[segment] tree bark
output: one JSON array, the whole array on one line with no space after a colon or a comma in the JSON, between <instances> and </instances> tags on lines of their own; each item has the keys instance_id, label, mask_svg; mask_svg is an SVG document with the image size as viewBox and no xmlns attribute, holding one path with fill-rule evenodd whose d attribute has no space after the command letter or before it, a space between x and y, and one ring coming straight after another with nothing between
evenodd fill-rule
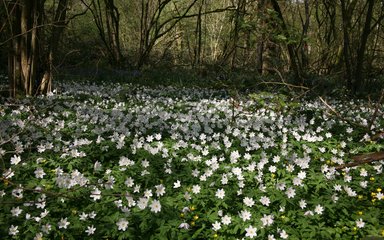
<instances>
[{"instance_id":1,"label":"tree bark","mask_svg":"<svg viewBox=\"0 0 384 240\"><path fill-rule=\"evenodd\" d=\"M40 80L38 88L36 93L46 94L52 91L52 86L54 66L54 62L61 37L66 25L66 16L68 4L68 0L60 0L56 9L54 19L54 24L51 32L49 38L48 47L48 51L44 57L44 64L43 62L44 73Z\"/></svg>"},{"instance_id":2,"label":"tree bark","mask_svg":"<svg viewBox=\"0 0 384 240\"><path fill-rule=\"evenodd\" d=\"M297 56L295 52L295 45L292 43L288 42L287 44L287 48L290 61L290 65L295 77L295 79L297 79L301 81L302 79L301 66L300 68L299 63L297 60ZM278 2L276 1L278 0L271 0L272 5L274 10L277 14L277 16L280 21L280 23L283 33L287 39L290 39L290 36L289 31L284 18Z\"/></svg>"},{"instance_id":3,"label":"tree bark","mask_svg":"<svg viewBox=\"0 0 384 240\"><path fill-rule=\"evenodd\" d=\"M356 62L355 73L354 75L355 77L353 85L353 90L355 94L361 87L363 82L363 72L364 58L366 50L366 46L368 41L368 38L371 32L371 24L373 16L373 12L375 0L368 0L368 7L366 15L366 18L362 34L360 40L360 44L357 53Z\"/></svg>"},{"instance_id":4,"label":"tree bark","mask_svg":"<svg viewBox=\"0 0 384 240\"><path fill-rule=\"evenodd\" d=\"M346 81L348 88L352 89L352 82L353 76L352 78L353 68L352 55L350 49L351 49L350 38L349 36L351 27L351 19L353 10L356 3L356 1L354 1L348 5L347 4L344 0L340 0L341 4L342 21L343 39L343 56L345 68L345 75Z\"/></svg>"},{"instance_id":5,"label":"tree bark","mask_svg":"<svg viewBox=\"0 0 384 240\"><path fill-rule=\"evenodd\" d=\"M11 2L8 4L8 8L13 16L11 30L12 39L8 54L8 71L10 82L10 96L15 97L18 95L25 95L29 96L33 94L34 86L37 75L37 69L39 68L38 57L39 39L38 35L39 35L38 23L42 15L39 11L39 6L41 1L35 0L37 1L19 0L21 1Z\"/></svg>"}]
</instances>

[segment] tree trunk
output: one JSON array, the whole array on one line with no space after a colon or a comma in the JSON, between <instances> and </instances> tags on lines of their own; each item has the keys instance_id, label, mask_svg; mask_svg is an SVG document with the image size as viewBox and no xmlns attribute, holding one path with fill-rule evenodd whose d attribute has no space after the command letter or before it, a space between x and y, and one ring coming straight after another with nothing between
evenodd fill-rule
<instances>
[{"instance_id":1,"label":"tree trunk","mask_svg":"<svg viewBox=\"0 0 384 240\"><path fill-rule=\"evenodd\" d=\"M365 55L368 38L371 32L371 20L372 22L374 4L375 0L368 0L368 9L366 14L366 18L363 31L360 40L360 45L358 49L357 54L355 72L355 80L353 84L353 90L355 94L361 87L363 82L363 73L364 57Z\"/></svg>"},{"instance_id":2,"label":"tree trunk","mask_svg":"<svg viewBox=\"0 0 384 240\"><path fill-rule=\"evenodd\" d=\"M343 51L345 70L345 75L347 86L350 89L354 88L353 87L353 70L355 65L353 60L353 55L351 51L351 46L352 48L350 36L351 32L352 19L353 13L357 3L357 0L354 0L346 2L345 0L340 0L341 4L342 21L343 39Z\"/></svg>"},{"instance_id":3,"label":"tree trunk","mask_svg":"<svg viewBox=\"0 0 384 240\"><path fill-rule=\"evenodd\" d=\"M260 0L262 1L258 1L258 4L257 9L259 17L261 20L260 27L262 30L262 32L258 38L258 40L256 48L256 58L257 56L256 63L256 68L259 74L264 74L265 58L264 54L265 56L266 35L264 32L267 25L268 25L268 21L266 16L266 0Z\"/></svg>"},{"instance_id":4,"label":"tree trunk","mask_svg":"<svg viewBox=\"0 0 384 240\"><path fill-rule=\"evenodd\" d=\"M117 66L121 66L122 56L120 45L119 34L119 27L120 15L118 9L115 5L113 0L105 0L105 11L106 23L108 38L110 46L111 57L112 59L113 65Z\"/></svg>"},{"instance_id":5,"label":"tree trunk","mask_svg":"<svg viewBox=\"0 0 384 240\"><path fill-rule=\"evenodd\" d=\"M195 51L194 57L194 61L193 65L199 69L200 69L201 61L202 42L202 9L204 2L201 2L199 6L198 14L196 22L195 37L196 38L195 42L195 48L194 53Z\"/></svg>"},{"instance_id":6,"label":"tree trunk","mask_svg":"<svg viewBox=\"0 0 384 240\"><path fill-rule=\"evenodd\" d=\"M22 0L16 3L12 2L8 4L8 8L12 11L12 16L14 16L11 29L12 40L8 55L8 63L9 61L8 71L10 82L10 96L15 97L20 94L29 96L33 94L35 81L36 81L38 65L38 44L39 36L38 23L42 15L39 10L40 1Z\"/></svg>"},{"instance_id":7,"label":"tree trunk","mask_svg":"<svg viewBox=\"0 0 384 240\"><path fill-rule=\"evenodd\" d=\"M46 94L52 91L53 72L54 68L54 62L58 47L61 36L65 28L66 24L66 16L68 4L68 0L60 0L56 9L54 19L54 24L51 32L49 38L48 47L48 51L44 57L45 58L44 69L44 73L40 80L38 88L38 93L42 94ZM45 6L41 6L42 8Z\"/></svg>"},{"instance_id":8,"label":"tree trunk","mask_svg":"<svg viewBox=\"0 0 384 240\"><path fill-rule=\"evenodd\" d=\"M302 22L302 33L300 41L301 62L302 73L303 72L305 73L308 67L309 63L308 55L309 53L309 47L307 42L308 32L310 21L310 15L309 4L309 0L304 0L305 14L305 20L306 21Z\"/></svg>"},{"instance_id":9,"label":"tree trunk","mask_svg":"<svg viewBox=\"0 0 384 240\"><path fill-rule=\"evenodd\" d=\"M295 79L302 80L302 77L301 68L298 61L297 60L297 56L295 52L295 45L292 43L288 42L287 44L287 48L290 61L290 65L295 77ZM285 22L285 20L282 14L282 12L278 3L277 0L271 0L272 5L274 10L277 14L277 16L280 21L281 26L284 36L288 39L290 39L290 36L288 28Z\"/></svg>"}]
</instances>

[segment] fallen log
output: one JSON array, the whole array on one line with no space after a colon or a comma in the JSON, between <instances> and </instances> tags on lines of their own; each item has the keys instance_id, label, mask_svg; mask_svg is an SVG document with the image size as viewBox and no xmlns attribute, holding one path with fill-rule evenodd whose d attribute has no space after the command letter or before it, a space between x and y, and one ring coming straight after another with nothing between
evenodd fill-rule
<instances>
[{"instance_id":1,"label":"fallen log","mask_svg":"<svg viewBox=\"0 0 384 240\"><path fill-rule=\"evenodd\" d=\"M381 152L370 153L366 154L358 155L352 157L353 161L353 162L348 163L339 165L335 167L336 170L345 169L343 168L350 167L358 166L360 165L373 162L376 161L384 160L384 151L379 151Z\"/></svg>"}]
</instances>

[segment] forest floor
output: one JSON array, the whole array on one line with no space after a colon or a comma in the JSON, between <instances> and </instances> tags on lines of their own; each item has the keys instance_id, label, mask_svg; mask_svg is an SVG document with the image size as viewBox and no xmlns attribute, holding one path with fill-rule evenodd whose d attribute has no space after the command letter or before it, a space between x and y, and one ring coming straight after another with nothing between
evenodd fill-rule
<instances>
[{"instance_id":1,"label":"forest floor","mask_svg":"<svg viewBox=\"0 0 384 240\"><path fill-rule=\"evenodd\" d=\"M99 78L99 81L67 81L56 85L54 93L44 96L10 100L2 98L0 108L0 169L2 182L0 186L0 236L11 239L32 239L41 237L55 239L297 239L380 239L384 234L384 178L383 174L384 154L384 106L378 101L354 100L326 97L309 98L304 94L288 94L289 89L279 93L268 91L240 91L236 88L214 88L171 86L146 86Z\"/></svg>"}]
</instances>

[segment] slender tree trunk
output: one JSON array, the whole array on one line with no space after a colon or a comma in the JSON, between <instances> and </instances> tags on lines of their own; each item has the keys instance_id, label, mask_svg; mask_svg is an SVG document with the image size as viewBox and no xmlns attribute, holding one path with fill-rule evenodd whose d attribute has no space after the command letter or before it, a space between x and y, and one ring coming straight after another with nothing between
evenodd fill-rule
<instances>
[{"instance_id":1,"label":"slender tree trunk","mask_svg":"<svg viewBox=\"0 0 384 240\"><path fill-rule=\"evenodd\" d=\"M108 36L112 58L113 64L117 66L121 65L122 58L121 47L120 49L119 31L119 27L120 15L118 9L115 5L113 0L105 0L105 8L106 6L105 12L106 24Z\"/></svg>"},{"instance_id":2,"label":"slender tree trunk","mask_svg":"<svg viewBox=\"0 0 384 240\"><path fill-rule=\"evenodd\" d=\"M368 38L371 32L371 24L373 15L373 11L375 0L368 0L368 7L366 15L366 18L362 34L360 40L360 44L357 53L355 72L354 76L355 80L353 84L353 90L355 93L361 88L363 81L363 73L364 57L365 55Z\"/></svg>"},{"instance_id":3,"label":"slender tree trunk","mask_svg":"<svg viewBox=\"0 0 384 240\"><path fill-rule=\"evenodd\" d=\"M308 55L309 53L309 48L306 38L307 40L309 26L310 22L310 15L309 4L309 0L304 0L305 16L305 20L303 24L302 22L302 32L300 44L301 60L301 66L303 73L304 71L305 73L309 63Z\"/></svg>"},{"instance_id":4,"label":"slender tree trunk","mask_svg":"<svg viewBox=\"0 0 384 240\"><path fill-rule=\"evenodd\" d=\"M263 69L264 63L264 59L265 41L266 35L264 32L264 30L267 24L266 16L265 8L266 10L266 0L262 0L258 2L258 7L257 5L259 18L261 19L260 28L261 28L263 33L261 33L258 39L257 45L256 48L256 58L257 56L256 63L256 68L259 74L263 74L264 73Z\"/></svg>"},{"instance_id":5,"label":"slender tree trunk","mask_svg":"<svg viewBox=\"0 0 384 240\"><path fill-rule=\"evenodd\" d=\"M48 49L47 55L45 56L45 60L44 73L40 82L38 88L39 93L45 94L52 91L52 86L54 66L54 62L57 51L61 37L66 25L66 16L68 4L68 0L60 0L57 7L54 18L54 25L52 29L48 44L49 44Z\"/></svg>"},{"instance_id":6,"label":"slender tree trunk","mask_svg":"<svg viewBox=\"0 0 384 240\"><path fill-rule=\"evenodd\" d=\"M31 80L31 66L29 63L30 57L30 53L32 49L30 43L31 38L30 25L32 10L32 1L24 0L21 6L21 20L20 18L21 29L20 50L22 77L22 81L24 85L24 90L26 95L31 95L32 93L30 88L32 84Z\"/></svg>"},{"instance_id":7,"label":"slender tree trunk","mask_svg":"<svg viewBox=\"0 0 384 240\"><path fill-rule=\"evenodd\" d=\"M345 0L340 0L341 6L342 20L343 42L343 54L345 69L345 77L348 89L352 89L353 87L353 66L354 66L351 49L351 41L350 37L351 27L351 20L354 9L357 3L357 0L354 0L350 2L348 0L348 5Z\"/></svg>"},{"instance_id":8,"label":"slender tree trunk","mask_svg":"<svg viewBox=\"0 0 384 240\"><path fill-rule=\"evenodd\" d=\"M20 26L21 12L17 2L16 3L10 2L8 5L8 11L11 16L15 16L11 20L10 28L11 36L13 36L12 40L10 41L10 45L8 55L8 72L10 92L10 97L14 97L19 94L23 91L21 77L21 73L20 50L20 40L21 36L20 35L21 31Z\"/></svg>"},{"instance_id":9,"label":"slender tree trunk","mask_svg":"<svg viewBox=\"0 0 384 240\"><path fill-rule=\"evenodd\" d=\"M295 45L292 43L288 42L287 44L287 48L290 61L290 65L293 72L295 76L295 78L301 81L302 77L301 68L298 61L297 60L297 56L295 52ZM277 16L281 22L281 26L283 33L288 40L290 37L288 28L285 22L285 20L282 14L282 12L278 3L277 0L271 0L272 5L274 10L277 14Z\"/></svg>"},{"instance_id":10,"label":"slender tree trunk","mask_svg":"<svg viewBox=\"0 0 384 240\"><path fill-rule=\"evenodd\" d=\"M198 14L196 22L195 38L196 38L194 62L194 66L200 68L201 62L202 41L202 17L201 12L202 14L202 9L204 2L202 2L199 7Z\"/></svg>"}]
</instances>

